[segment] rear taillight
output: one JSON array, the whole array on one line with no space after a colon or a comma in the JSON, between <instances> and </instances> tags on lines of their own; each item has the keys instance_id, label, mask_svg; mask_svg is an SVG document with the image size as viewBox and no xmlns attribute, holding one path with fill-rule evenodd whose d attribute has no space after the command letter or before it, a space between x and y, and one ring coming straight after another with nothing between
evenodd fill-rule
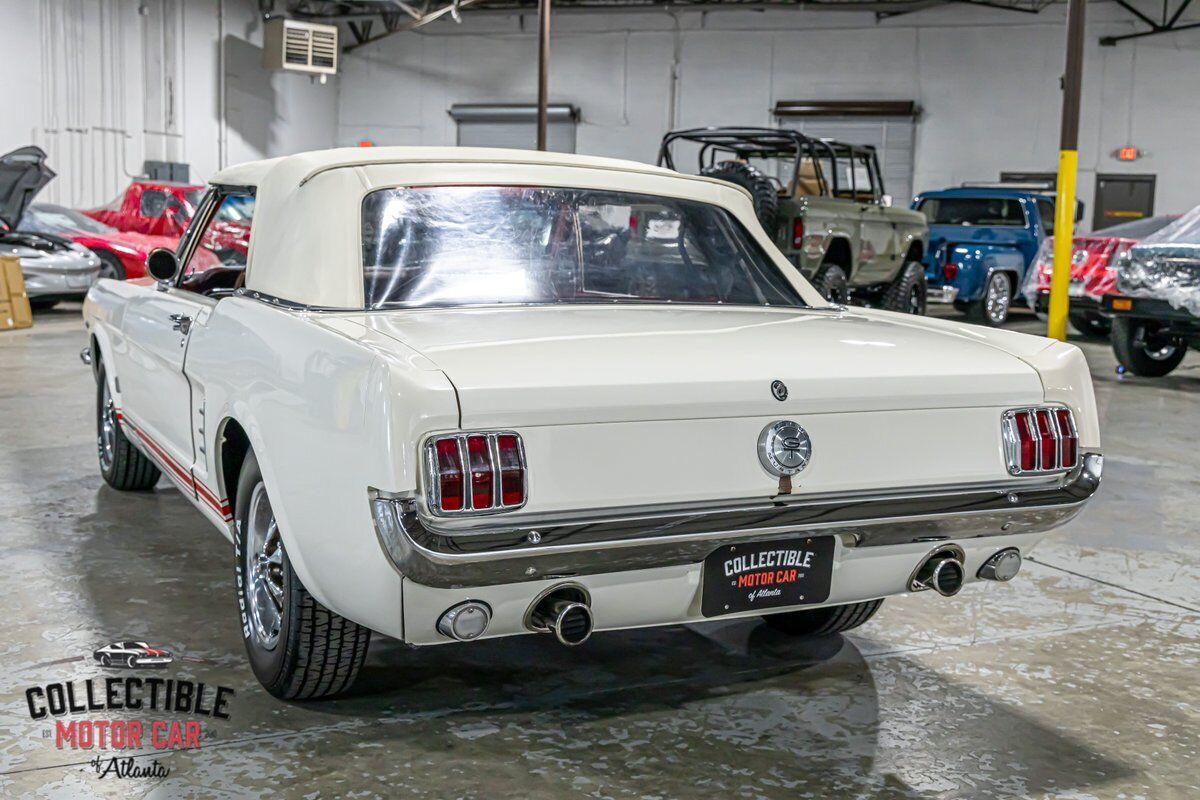
<instances>
[{"instance_id":1,"label":"rear taillight","mask_svg":"<svg viewBox=\"0 0 1200 800\"><path fill-rule=\"evenodd\" d=\"M431 438L426 444L428 505L435 514L452 514L509 510L524 506L526 499L526 470L523 446L519 435L507 432L474 432Z\"/></svg>"},{"instance_id":2,"label":"rear taillight","mask_svg":"<svg viewBox=\"0 0 1200 800\"><path fill-rule=\"evenodd\" d=\"M1075 467L1078 461L1078 436L1071 411L1061 407L1044 406L1032 408L1016 409L1005 412L1002 422L1002 430L1006 462L1010 474L1043 473L1065 470Z\"/></svg>"},{"instance_id":3,"label":"rear taillight","mask_svg":"<svg viewBox=\"0 0 1200 800\"><path fill-rule=\"evenodd\" d=\"M943 254L943 274L946 280L951 281L955 279L958 269L958 264L953 261L953 247L947 246Z\"/></svg>"},{"instance_id":4,"label":"rear taillight","mask_svg":"<svg viewBox=\"0 0 1200 800\"><path fill-rule=\"evenodd\" d=\"M802 218L795 218L793 222L792 231L792 245L793 249L802 249L804 241L804 222Z\"/></svg>"},{"instance_id":5,"label":"rear taillight","mask_svg":"<svg viewBox=\"0 0 1200 800\"><path fill-rule=\"evenodd\" d=\"M433 444L436 457L434 482L438 491L438 508L443 511L461 511L464 507L463 489L465 484L462 459L458 439L440 439Z\"/></svg>"}]
</instances>

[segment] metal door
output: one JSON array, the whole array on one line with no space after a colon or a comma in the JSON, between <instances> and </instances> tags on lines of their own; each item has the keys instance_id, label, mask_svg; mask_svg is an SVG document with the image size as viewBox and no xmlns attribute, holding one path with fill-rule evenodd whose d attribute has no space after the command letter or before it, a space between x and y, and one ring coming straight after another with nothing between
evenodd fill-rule
<instances>
[{"instance_id":1,"label":"metal door","mask_svg":"<svg viewBox=\"0 0 1200 800\"><path fill-rule=\"evenodd\" d=\"M1156 175L1146 175L1098 174L1096 180L1093 225L1094 231L1132 220L1153 216Z\"/></svg>"}]
</instances>

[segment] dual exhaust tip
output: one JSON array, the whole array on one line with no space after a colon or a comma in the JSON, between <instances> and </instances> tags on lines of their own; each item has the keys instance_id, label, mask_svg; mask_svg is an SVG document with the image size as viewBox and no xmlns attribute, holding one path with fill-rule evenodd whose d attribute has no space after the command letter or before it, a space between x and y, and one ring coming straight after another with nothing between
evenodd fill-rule
<instances>
[{"instance_id":1,"label":"dual exhaust tip","mask_svg":"<svg viewBox=\"0 0 1200 800\"><path fill-rule=\"evenodd\" d=\"M566 646L577 646L588 640L595 625L588 592L578 584L560 584L539 596L531 605L525 617L525 627L531 631L552 633L559 642ZM965 583L964 553L957 547L949 547L930 554L915 571L909 582L909 591L932 590L945 597L955 596ZM491 621L491 609L485 602L470 600L454 606L443 613L437 623L438 631L449 638L459 641L469 641L483 635ZM995 553L984 562L977 574L980 579L1007 582L1016 576L1022 565L1022 558L1017 548L1006 548Z\"/></svg>"},{"instance_id":2,"label":"dual exhaust tip","mask_svg":"<svg viewBox=\"0 0 1200 800\"><path fill-rule=\"evenodd\" d=\"M932 590L945 597L955 596L961 589L966 577L963 552L956 547L934 552L919 566L910 581L909 591ZM995 553L984 561L977 574L979 579L1007 582L1016 576L1022 564L1022 558L1017 548L1006 548Z\"/></svg>"},{"instance_id":3,"label":"dual exhaust tip","mask_svg":"<svg viewBox=\"0 0 1200 800\"><path fill-rule=\"evenodd\" d=\"M594 625L594 619L590 604L590 598L585 589L577 584L561 584L540 595L531 605L525 617L525 627L531 631L552 633L559 642L566 646L576 646L585 642L591 635ZM489 606L481 601L469 600L447 609L439 618L436 627L441 634L457 641L470 641L482 635L490 624L492 612Z\"/></svg>"}]
</instances>

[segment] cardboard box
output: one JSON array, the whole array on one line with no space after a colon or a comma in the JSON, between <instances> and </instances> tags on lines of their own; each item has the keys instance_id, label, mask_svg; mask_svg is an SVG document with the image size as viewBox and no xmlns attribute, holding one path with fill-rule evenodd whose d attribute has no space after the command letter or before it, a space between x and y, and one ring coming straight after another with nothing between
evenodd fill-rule
<instances>
[{"instance_id":1,"label":"cardboard box","mask_svg":"<svg viewBox=\"0 0 1200 800\"><path fill-rule=\"evenodd\" d=\"M19 260L12 256L0 256L0 331L5 330L27 328L33 324L32 312L26 292Z\"/></svg>"}]
</instances>

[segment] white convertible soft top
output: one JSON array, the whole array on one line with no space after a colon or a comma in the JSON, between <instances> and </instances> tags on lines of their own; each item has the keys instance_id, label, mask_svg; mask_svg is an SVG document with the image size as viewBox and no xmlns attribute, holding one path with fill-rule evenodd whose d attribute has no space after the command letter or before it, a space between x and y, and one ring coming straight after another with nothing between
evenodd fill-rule
<instances>
[{"instance_id":1,"label":"white convertible soft top","mask_svg":"<svg viewBox=\"0 0 1200 800\"><path fill-rule=\"evenodd\" d=\"M626 160L533 151L484 148L434 147L383 147L330 149L241 164L222 169L210 182L216 185L255 188L257 198L245 288L284 300L311 306L356 309L364 308L360 209L365 194L387 187L473 184L562 186L634 192L689 199L725 207L739 218L811 304L825 303L773 245L758 223L747 191L725 182Z\"/></svg>"}]
</instances>

